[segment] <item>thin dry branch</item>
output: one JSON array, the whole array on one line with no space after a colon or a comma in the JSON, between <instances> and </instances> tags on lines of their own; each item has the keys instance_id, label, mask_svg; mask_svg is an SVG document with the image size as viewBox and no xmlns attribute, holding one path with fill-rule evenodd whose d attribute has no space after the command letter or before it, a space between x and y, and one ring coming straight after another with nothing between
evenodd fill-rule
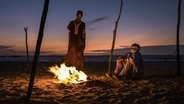
<instances>
[{"instance_id":1,"label":"thin dry branch","mask_svg":"<svg viewBox=\"0 0 184 104\"><path fill-rule=\"evenodd\" d=\"M119 20L121 16L123 3L123 0L121 0L120 5L119 15L116 22L115 23L115 27L113 32L113 36L112 47L111 48L109 60L108 72L109 74L111 70L112 58L113 53L115 44L116 36L117 29Z\"/></svg>"},{"instance_id":2,"label":"thin dry branch","mask_svg":"<svg viewBox=\"0 0 184 104\"><path fill-rule=\"evenodd\" d=\"M27 39L28 41L27 34L28 27L24 27L25 34L25 38L26 48L27 62L29 62L29 53L28 46L28 42Z\"/></svg>"}]
</instances>

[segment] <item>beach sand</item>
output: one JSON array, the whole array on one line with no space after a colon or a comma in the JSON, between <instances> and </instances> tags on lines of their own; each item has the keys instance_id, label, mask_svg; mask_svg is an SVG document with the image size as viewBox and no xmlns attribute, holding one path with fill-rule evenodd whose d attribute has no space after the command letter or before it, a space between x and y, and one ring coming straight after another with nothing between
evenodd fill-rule
<instances>
[{"instance_id":1,"label":"beach sand","mask_svg":"<svg viewBox=\"0 0 184 104\"><path fill-rule=\"evenodd\" d=\"M184 74L180 77L176 77L176 62L144 62L145 77L141 80L136 81L126 80L116 81L118 80L109 79L105 77L105 73L107 72L108 64L107 62L85 62L85 68L84 72L91 78L89 81L77 84L68 84L64 85L64 84L53 83L54 77L52 73L48 72L49 68L50 67L56 64L58 65L61 63L47 62L39 62L38 64L35 81L30 103L33 104L180 104L184 103ZM28 86L29 78L29 73L28 69L30 69L31 65L24 62L0 62L0 104L24 104L24 98L26 94ZM184 67L184 62L182 62L182 70ZM113 63L113 67L116 65Z\"/></svg>"}]
</instances>

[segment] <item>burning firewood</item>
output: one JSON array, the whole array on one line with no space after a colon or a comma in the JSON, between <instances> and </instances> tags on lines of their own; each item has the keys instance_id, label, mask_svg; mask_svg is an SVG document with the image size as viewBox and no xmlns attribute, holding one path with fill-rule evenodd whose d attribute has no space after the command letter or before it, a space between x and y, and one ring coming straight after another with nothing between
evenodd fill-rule
<instances>
[{"instance_id":1,"label":"burning firewood","mask_svg":"<svg viewBox=\"0 0 184 104\"><path fill-rule=\"evenodd\" d=\"M53 73L58 80L52 81L55 83L61 83L65 84L70 83L78 83L87 81L88 76L83 72L81 71L76 70L76 67L72 66L73 67L68 67L64 64L66 63L64 63L60 65L60 67L56 65L57 66L53 66L48 69L50 69L49 72Z\"/></svg>"}]
</instances>

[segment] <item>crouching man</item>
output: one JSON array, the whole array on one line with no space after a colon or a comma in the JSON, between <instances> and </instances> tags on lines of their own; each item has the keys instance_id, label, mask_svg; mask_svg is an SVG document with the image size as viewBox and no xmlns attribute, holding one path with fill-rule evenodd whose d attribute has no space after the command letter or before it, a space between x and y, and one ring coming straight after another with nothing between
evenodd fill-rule
<instances>
[{"instance_id":1,"label":"crouching man","mask_svg":"<svg viewBox=\"0 0 184 104\"><path fill-rule=\"evenodd\" d=\"M140 51L140 45L135 43L131 45L130 52L126 54L124 55L126 56L120 57L116 60L116 67L113 74L107 73L106 74L107 77L110 77L118 80L121 79L131 79L129 80L134 79L132 80L136 79L140 79L142 78L144 73L143 68L143 59L142 54L138 51Z\"/></svg>"}]
</instances>

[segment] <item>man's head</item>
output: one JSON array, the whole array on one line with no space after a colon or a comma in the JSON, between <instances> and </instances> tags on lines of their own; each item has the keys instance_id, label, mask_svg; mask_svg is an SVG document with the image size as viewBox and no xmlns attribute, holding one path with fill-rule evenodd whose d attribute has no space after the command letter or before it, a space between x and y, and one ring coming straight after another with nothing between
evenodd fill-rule
<instances>
[{"instance_id":1,"label":"man's head","mask_svg":"<svg viewBox=\"0 0 184 104\"><path fill-rule=\"evenodd\" d=\"M139 44L135 43L131 45L131 53L135 53L139 52L141 47L140 46Z\"/></svg>"},{"instance_id":2,"label":"man's head","mask_svg":"<svg viewBox=\"0 0 184 104\"><path fill-rule=\"evenodd\" d=\"M83 15L83 11L79 10L78 10L76 14L76 16L77 20L81 20L81 19Z\"/></svg>"}]
</instances>

